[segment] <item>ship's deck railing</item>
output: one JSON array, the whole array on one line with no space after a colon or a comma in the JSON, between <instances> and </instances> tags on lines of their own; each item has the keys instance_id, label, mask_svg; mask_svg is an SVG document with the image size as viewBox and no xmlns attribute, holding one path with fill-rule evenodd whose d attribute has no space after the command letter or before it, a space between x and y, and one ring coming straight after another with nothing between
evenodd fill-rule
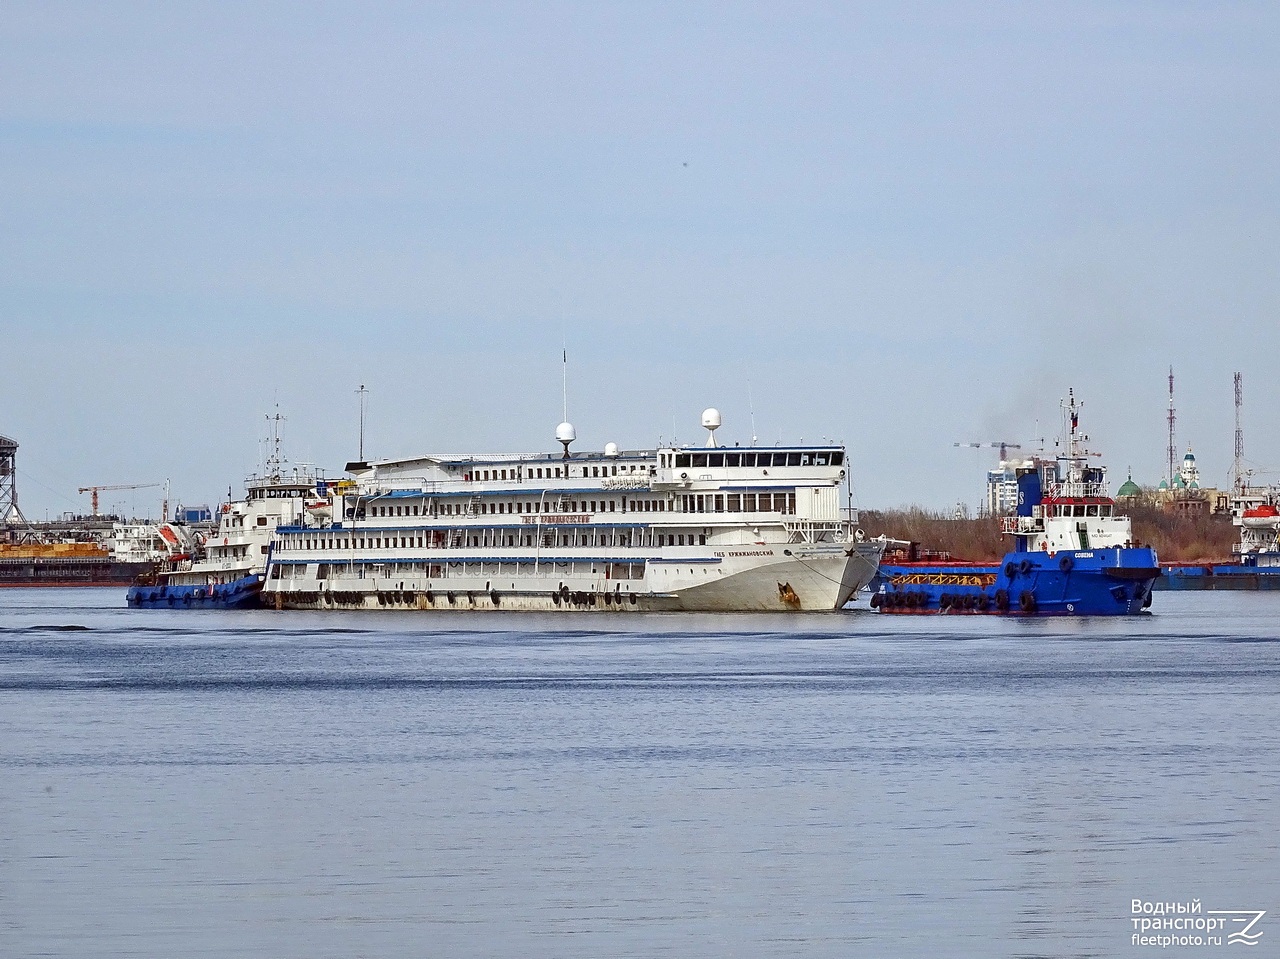
<instances>
[{"instance_id":1,"label":"ship's deck railing","mask_svg":"<svg viewBox=\"0 0 1280 959\"><path fill-rule=\"evenodd\" d=\"M811 543L821 541L826 534L838 534L848 529L848 525L840 521L799 520L783 520L782 525L788 534L790 543Z\"/></svg>"},{"instance_id":2,"label":"ship's deck railing","mask_svg":"<svg viewBox=\"0 0 1280 959\"><path fill-rule=\"evenodd\" d=\"M1044 523L1042 517L1013 515L1001 517L1002 527L1002 533L1017 535L1028 535L1045 531Z\"/></svg>"},{"instance_id":3,"label":"ship's deck railing","mask_svg":"<svg viewBox=\"0 0 1280 959\"><path fill-rule=\"evenodd\" d=\"M1052 483L1047 486L1045 492L1046 498L1058 499L1065 498L1108 498L1107 485L1103 482L1096 482L1088 483L1080 481L1066 481L1058 483Z\"/></svg>"}]
</instances>

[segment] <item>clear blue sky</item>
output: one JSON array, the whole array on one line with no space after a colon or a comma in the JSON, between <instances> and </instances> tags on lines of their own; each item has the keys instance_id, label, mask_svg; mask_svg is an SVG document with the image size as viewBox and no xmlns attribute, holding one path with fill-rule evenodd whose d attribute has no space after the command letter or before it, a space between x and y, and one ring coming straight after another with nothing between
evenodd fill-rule
<instances>
[{"instance_id":1,"label":"clear blue sky","mask_svg":"<svg viewBox=\"0 0 1280 959\"><path fill-rule=\"evenodd\" d=\"M761 441L835 438L850 444L860 505L977 503L993 452L954 449L953 442L1052 438L1068 386L1085 400L1084 423L1118 480L1159 481L1165 457L1166 369L1178 373L1179 445L1193 444L1207 482L1227 482L1233 442L1232 371L1244 372L1246 451L1255 464L1280 467L1279 352L1280 7L1273 3L744 4L654 3L117 4L11 3L0 24L0 303L4 364L0 433L19 440L19 501L31 518L89 507L79 485L172 481L176 500L213 503L258 463L266 416L280 406L289 456L337 472L357 452L357 386L369 387L366 454L379 457L436 451L552 449L561 411L561 343L568 343L570 414L584 448L700 439L699 411L713 404L724 412L723 440L749 442L751 407ZM104 505L146 511L158 493L104 494Z\"/></svg>"}]
</instances>

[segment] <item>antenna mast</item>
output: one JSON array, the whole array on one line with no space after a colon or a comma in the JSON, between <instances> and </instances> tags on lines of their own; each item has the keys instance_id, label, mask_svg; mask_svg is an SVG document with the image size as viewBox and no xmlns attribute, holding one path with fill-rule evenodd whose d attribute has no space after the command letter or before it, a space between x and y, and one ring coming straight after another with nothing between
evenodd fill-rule
<instances>
[{"instance_id":1,"label":"antenna mast","mask_svg":"<svg viewBox=\"0 0 1280 959\"><path fill-rule=\"evenodd\" d=\"M1235 433L1234 442L1234 485L1237 492L1242 491L1244 486L1244 471L1243 467L1244 447L1242 424L1242 376L1241 372L1234 372Z\"/></svg>"},{"instance_id":2,"label":"antenna mast","mask_svg":"<svg viewBox=\"0 0 1280 959\"><path fill-rule=\"evenodd\" d=\"M562 395L563 411L562 422L568 422L567 407L567 347L562 345Z\"/></svg>"},{"instance_id":3,"label":"antenna mast","mask_svg":"<svg viewBox=\"0 0 1280 959\"><path fill-rule=\"evenodd\" d=\"M279 425L285 418L280 414L277 405L277 413L273 416L267 415L267 420L271 423L272 435L272 446L273 450L266 463L267 472L270 477L276 478L280 476L280 470L282 461L280 447L280 436Z\"/></svg>"},{"instance_id":4,"label":"antenna mast","mask_svg":"<svg viewBox=\"0 0 1280 959\"><path fill-rule=\"evenodd\" d=\"M359 397L359 437L358 458L359 462L364 462L364 454L363 450L364 440L365 406L365 399L367 392L365 385L361 384L358 390L356 391Z\"/></svg>"},{"instance_id":5,"label":"antenna mast","mask_svg":"<svg viewBox=\"0 0 1280 959\"><path fill-rule=\"evenodd\" d=\"M1167 416L1168 422L1168 487L1171 491L1174 485L1176 462L1175 426L1176 416L1174 404L1174 372L1170 366L1168 378L1169 407Z\"/></svg>"}]
</instances>

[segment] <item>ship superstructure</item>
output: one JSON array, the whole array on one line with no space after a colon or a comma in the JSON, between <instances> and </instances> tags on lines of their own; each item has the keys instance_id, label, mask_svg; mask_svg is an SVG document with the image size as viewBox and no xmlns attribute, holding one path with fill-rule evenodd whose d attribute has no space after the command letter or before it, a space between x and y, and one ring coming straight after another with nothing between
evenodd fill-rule
<instances>
[{"instance_id":1,"label":"ship superstructure","mask_svg":"<svg viewBox=\"0 0 1280 959\"><path fill-rule=\"evenodd\" d=\"M1035 456L1016 468L1018 491L1016 514L1002 519L1003 532L1012 537L1014 547L999 564L886 564L881 570L871 605L888 612L1015 612L1028 614L1109 615L1138 613L1150 605L1152 585L1161 574L1155 551L1134 541L1131 519L1119 512L1108 492L1105 467L1093 464L1079 428L1079 409L1072 391L1064 405L1063 450L1056 456Z\"/></svg>"},{"instance_id":2,"label":"ship superstructure","mask_svg":"<svg viewBox=\"0 0 1280 959\"><path fill-rule=\"evenodd\" d=\"M705 411L708 446L623 450L610 443L599 453L569 452L577 434L567 422L558 427L559 454L432 455L349 465L353 488L328 490L329 511L311 510L298 523L280 526L273 539L264 594L267 604L285 608L672 610L830 610L842 607L873 575L885 543L865 541L839 503L848 468L846 449L833 445L731 448L714 445L719 413Z\"/></svg>"},{"instance_id":3,"label":"ship superstructure","mask_svg":"<svg viewBox=\"0 0 1280 959\"><path fill-rule=\"evenodd\" d=\"M1003 518L1003 532L1014 537L1017 550L1051 552L1127 548L1134 547L1131 518L1117 511L1115 502L1108 493L1106 467L1092 464L1078 429L1078 409L1072 392L1066 408L1066 448L1062 455L1052 458L1038 457L1016 470L1018 485L1018 502L1015 515Z\"/></svg>"},{"instance_id":4,"label":"ship superstructure","mask_svg":"<svg viewBox=\"0 0 1280 959\"><path fill-rule=\"evenodd\" d=\"M1240 539L1233 551L1237 556L1241 565L1253 568L1275 568L1280 572L1280 488L1242 487L1231 499L1233 524L1239 527Z\"/></svg>"},{"instance_id":5,"label":"ship superstructure","mask_svg":"<svg viewBox=\"0 0 1280 959\"><path fill-rule=\"evenodd\" d=\"M323 517L329 514L328 484L321 474L305 466L286 466L281 455L277 414L275 421L274 449L261 473L255 473L245 480L245 499L223 503L216 513L217 522L190 555L179 556L152 574L141 577L128 591L127 601L131 606L145 608L234 608L258 605L273 535L278 527L298 524L313 510Z\"/></svg>"}]
</instances>

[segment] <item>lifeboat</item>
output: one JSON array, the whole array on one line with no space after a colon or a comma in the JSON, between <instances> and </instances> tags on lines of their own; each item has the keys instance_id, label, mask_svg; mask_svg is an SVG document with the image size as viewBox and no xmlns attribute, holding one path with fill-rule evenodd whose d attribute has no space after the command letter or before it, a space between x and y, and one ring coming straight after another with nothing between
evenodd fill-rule
<instances>
[{"instance_id":1,"label":"lifeboat","mask_svg":"<svg viewBox=\"0 0 1280 959\"><path fill-rule=\"evenodd\" d=\"M1280 509L1270 504L1264 504L1257 507L1247 509L1243 512L1241 521L1243 526L1251 528L1274 528L1280 525Z\"/></svg>"},{"instance_id":2,"label":"lifeboat","mask_svg":"<svg viewBox=\"0 0 1280 959\"><path fill-rule=\"evenodd\" d=\"M318 520L328 520L332 514L332 507L328 500L319 499L305 502L305 508L309 514Z\"/></svg>"}]
</instances>

